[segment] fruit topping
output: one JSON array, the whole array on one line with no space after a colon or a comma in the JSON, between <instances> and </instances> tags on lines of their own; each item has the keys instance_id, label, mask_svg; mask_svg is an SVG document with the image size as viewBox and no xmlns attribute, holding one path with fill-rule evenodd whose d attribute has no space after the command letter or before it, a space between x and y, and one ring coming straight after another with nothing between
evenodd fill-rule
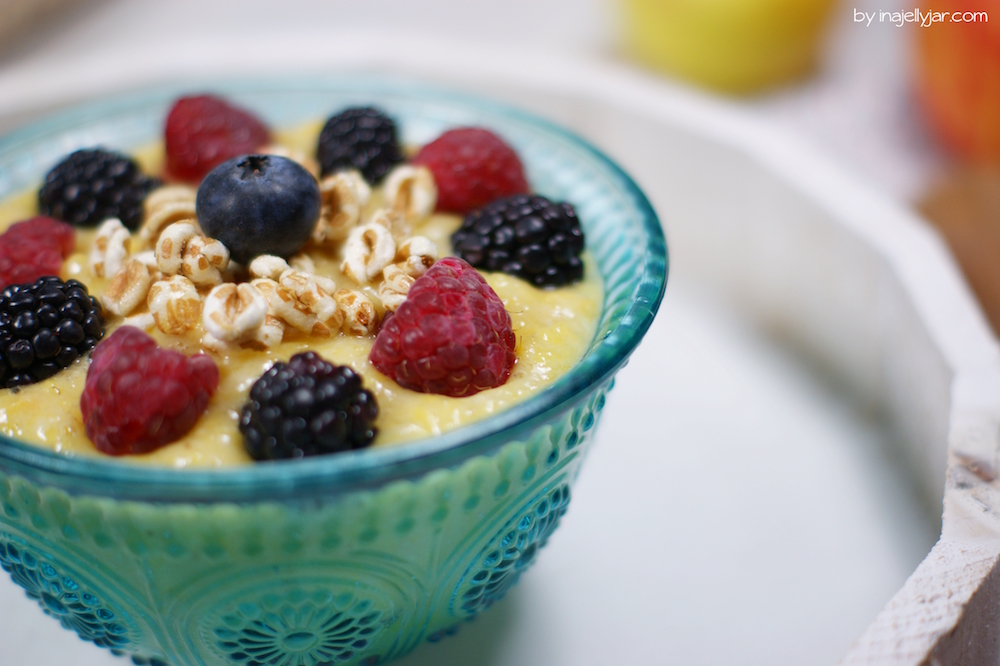
<instances>
[{"instance_id":1,"label":"fruit topping","mask_svg":"<svg viewBox=\"0 0 1000 666\"><path fill-rule=\"evenodd\" d=\"M310 237L319 219L321 204L319 187L315 178L299 164L290 159L274 155L251 154L237 157L222 163L204 178L198 190L196 206L198 221L205 234L222 242L229 250L232 259L245 265L257 255L269 254L287 258L299 250Z\"/></svg>"},{"instance_id":2,"label":"fruit topping","mask_svg":"<svg viewBox=\"0 0 1000 666\"><path fill-rule=\"evenodd\" d=\"M154 339L139 329L131 326L122 326L94 349L80 404L86 433L98 450L111 455L135 454L149 452L181 437L191 429L204 411L219 382L219 371L210 357L200 353L188 358L180 352L159 347Z\"/></svg>"},{"instance_id":3,"label":"fruit topping","mask_svg":"<svg viewBox=\"0 0 1000 666\"><path fill-rule=\"evenodd\" d=\"M196 183L219 164L237 156L253 152L270 142L270 133L265 124L249 112L215 96L203 95L178 99L167 116L165 132L166 172L173 179Z\"/></svg>"},{"instance_id":4,"label":"fruit topping","mask_svg":"<svg viewBox=\"0 0 1000 666\"><path fill-rule=\"evenodd\" d=\"M466 216L460 228L451 237L453 247L458 255L477 268L493 271L499 271L522 278L538 286L559 286L578 281L583 278L583 264L580 258L584 245L584 236L572 204L553 202L541 196L516 195L498 200Z\"/></svg>"},{"instance_id":5,"label":"fruit topping","mask_svg":"<svg viewBox=\"0 0 1000 666\"><path fill-rule=\"evenodd\" d=\"M75 249L75 229L70 225L49 217L36 217L13 224L0 237L0 289L12 284L23 284L32 282L43 276L54 276L60 274L64 259Z\"/></svg>"},{"instance_id":6,"label":"fruit topping","mask_svg":"<svg viewBox=\"0 0 1000 666\"><path fill-rule=\"evenodd\" d=\"M158 185L159 181L144 174L132 159L122 154L97 148L73 152L49 171L38 195L39 213L79 226L95 226L109 218L118 218L130 229L136 229L142 220L142 204L148 192Z\"/></svg>"},{"instance_id":7,"label":"fruit topping","mask_svg":"<svg viewBox=\"0 0 1000 666\"><path fill-rule=\"evenodd\" d=\"M312 351L294 355L288 362L277 362L260 377L251 388L248 401L242 409L239 425L248 453L257 461L293 458L346 451L366 447L371 443L376 433L373 423L378 415L378 406L372 393L362 387L361 378L350 367L333 365Z\"/></svg>"},{"instance_id":8,"label":"fruit topping","mask_svg":"<svg viewBox=\"0 0 1000 666\"><path fill-rule=\"evenodd\" d=\"M433 174L438 188L438 210L464 214L504 196L526 193L528 188L522 165L515 151L500 138L484 128L467 127L449 130L421 149L412 162L427 166Z\"/></svg>"},{"instance_id":9,"label":"fruit topping","mask_svg":"<svg viewBox=\"0 0 1000 666\"><path fill-rule=\"evenodd\" d=\"M369 184L376 184L397 164L404 160L397 138L396 125L384 112L372 107L357 107L347 109L329 118L322 130L318 141L317 158L321 166L321 176L326 176L341 170L358 169Z\"/></svg>"},{"instance_id":10,"label":"fruit topping","mask_svg":"<svg viewBox=\"0 0 1000 666\"><path fill-rule=\"evenodd\" d=\"M396 380L403 387L422 392L462 397L505 384L515 361L516 341L510 318L501 300L476 270L460 258L448 257L435 262L410 288L405 300L383 325L377 336L369 358L377 369Z\"/></svg>"},{"instance_id":11,"label":"fruit topping","mask_svg":"<svg viewBox=\"0 0 1000 666\"><path fill-rule=\"evenodd\" d=\"M49 378L92 349L104 333L104 321L100 305L88 293L86 286L74 280L64 282L57 277L44 276L29 284L16 284L6 287L0 294L0 362L0 386L7 388L30 384Z\"/></svg>"}]
</instances>

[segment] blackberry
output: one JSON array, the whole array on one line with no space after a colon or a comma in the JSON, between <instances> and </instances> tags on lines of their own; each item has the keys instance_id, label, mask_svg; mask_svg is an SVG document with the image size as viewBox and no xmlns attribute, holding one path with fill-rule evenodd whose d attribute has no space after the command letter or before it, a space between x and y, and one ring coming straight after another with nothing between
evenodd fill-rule
<instances>
[{"instance_id":1,"label":"blackberry","mask_svg":"<svg viewBox=\"0 0 1000 666\"><path fill-rule=\"evenodd\" d=\"M397 138L396 125L392 119L374 107L356 107L347 109L329 118L320 134L317 151L317 158L321 166L321 176L326 176L342 169L354 168L359 170L368 183L374 184L381 180L393 167L404 160Z\"/></svg>"},{"instance_id":2,"label":"blackberry","mask_svg":"<svg viewBox=\"0 0 1000 666\"><path fill-rule=\"evenodd\" d=\"M144 174L133 160L121 154L97 148L74 152L50 170L38 195L40 213L79 226L94 226L109 218L116 217L132 231L142 222L143 202L147 193L159 184L158 180Z\"/></svg>"},{"instance_id":3,"label":"blackberry","mask_svg":"<svg viewBox=\"0 0 1000 666\"><path fill-rule=\"evenodd\" d=\"M378 414L378 406L372 393L362 387L360 376L347 366L335 366L313 352L295 354L288 363L277 362L258 379L251 388L248 401L242 409L239 425L247 451L255 460L286 459L358 449L370 444L376 433L373 423Z\"/></svg>"},{"instance_id":4,"label":"blackberry","mask_svg":"<svg viewBox=\"0 0 1000 666\"><path fill-rule=\"evenodd\" d=\"M477 268L502 272L522 278L538 286L559 286L578 281L583 278L583 265L580 256L584 246L584 236L573 206L567 203L553 202L542 196L516 195L497 200L467 215L460 228L450 238L456 254Z\"/></svg>"},{"instance_id":5,"label":"blackberry","mask_svg":"<svg viewBox=\"0 0 1000 666\"><path fill-rule=\"evenodd\" d=\"M31 283L10 285L0 292L0 386L7 388L35 383L51 377L94 348L97 342L104 334L104 320L100 304L87 290L86 286L75 280L63 281L57 277L45 276Z\"/></svg>"}]
</instances>

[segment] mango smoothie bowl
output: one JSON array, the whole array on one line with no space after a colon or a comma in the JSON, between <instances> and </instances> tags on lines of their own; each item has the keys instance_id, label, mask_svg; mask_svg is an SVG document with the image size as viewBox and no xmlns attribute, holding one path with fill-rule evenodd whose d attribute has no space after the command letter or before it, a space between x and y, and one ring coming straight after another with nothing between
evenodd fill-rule
<instances>
[{"instance_id":1,"label":"mango smoothie bowl","mask_svg":"<svg viewBox=\"0 0 1000 666\"><path fill-rule=\"evenodd\" d=\"M618 167L578 137L533 116L478 99L382 80L312 79L148 91L73 108L0 139L0 566L61 625L140 664L375 664L390 660L476 616L506 593L558 526L615 375L650 325L666 286L667 256L661 227L645 196Z\"/></svg>"}]
</instances>

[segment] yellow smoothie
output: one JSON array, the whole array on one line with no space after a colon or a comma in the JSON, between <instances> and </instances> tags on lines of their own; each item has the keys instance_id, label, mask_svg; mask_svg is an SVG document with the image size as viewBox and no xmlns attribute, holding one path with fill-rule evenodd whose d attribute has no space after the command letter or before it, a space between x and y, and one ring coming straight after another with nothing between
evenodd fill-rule
<instances>
[{"instance_id":1,"label":"yellow smoothie","mask_svg":"<svg viewBox=\"0 0 1000 666\"><path fill-rule=\"evenodd\" d=\"M442 433L497 413L523 400L552 383L579 361L592 341L602 307L603 289L592 258L584 253L585 277L581 283L555 289L539 289L520 279L499 273L482 273L509 311L517 338L516 363L505 385L459 399L404 389L374 368L367 358L375 337L357 337L341 333L329 338L310 337L288 328L281 344L263 351L237 348L220 353L201 347L202 327L184 336L169 336L156 329L150 332L162 346L176 349L188 355L203 351L211 356L220 370L220 386L194 428L186 436L151 453L120 457L134 463L180 468L213 467L251 463L238 428L238 416L252 384L270 365L309 348L335 364L349 365L362 376L364 386L373 392L379 405L378 434L372 446L391 446ZM90 358L83 358L50 379L17 389L0 389L0 433L71 456L103 456L86 436L79 403ZM109 281L92 275L86 258L96 233L93 229L77 229L77 252L65 260L61 278L83 281L92 294L100 296ZM451 253L449 238L462 222L458 215L436 214L413 228L413 233L434 240L442 257ZM34 189L0 201L0 229L38 214ZM362 290L339 270L339 260L324 251L306 248L320 275L328 276L340 285ZM294 149L314 145L320 126L311 124L277 135L277 142ZM162 147L158 145L141 150L135 157L148 173L159 173L163 160ZM123 319L106 313L106 337Z\"/></svg>"}]
</instances>

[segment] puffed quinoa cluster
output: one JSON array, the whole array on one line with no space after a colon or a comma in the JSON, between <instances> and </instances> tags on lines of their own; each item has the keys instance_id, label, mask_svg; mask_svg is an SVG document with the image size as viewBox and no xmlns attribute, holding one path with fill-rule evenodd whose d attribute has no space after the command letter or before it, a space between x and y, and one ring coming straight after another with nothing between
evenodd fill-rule
<instances>
[{"instance_id":1,"label":"puffed quinoa cluster","mask_svg":"<svg viewBox=\"0 0 1000 666\"><path fill-rule=\"evenodd\" d=\"M197 221L194 189L184 185L167 185L152 191L145 201L143 223L134 237L118 219L107 219L98 230L88 256L90 272L109 281L100 299L108 312L123 318L125 324L178 336L197 335L202 346L221 353L236 348L267 349L276 346L292 331L307 337L329 338L336 335L373 336L386 314L399 308L412 284L438 259L437 245L426 237L412 235L411 229L434 213L437 191L433 176L426 167L401 165L386 176L380 194L385 206L364 214L375 194L358 171L337 172L320 180L321 215L307 247L288 260L272 255L259 255L247 266L236 265L222 241L205 236ZM342 284L317 272L314 256L336 261L345 277ZM273 151L307 163L307 158L271 147Z\"/></svg>"}]
</instances>

